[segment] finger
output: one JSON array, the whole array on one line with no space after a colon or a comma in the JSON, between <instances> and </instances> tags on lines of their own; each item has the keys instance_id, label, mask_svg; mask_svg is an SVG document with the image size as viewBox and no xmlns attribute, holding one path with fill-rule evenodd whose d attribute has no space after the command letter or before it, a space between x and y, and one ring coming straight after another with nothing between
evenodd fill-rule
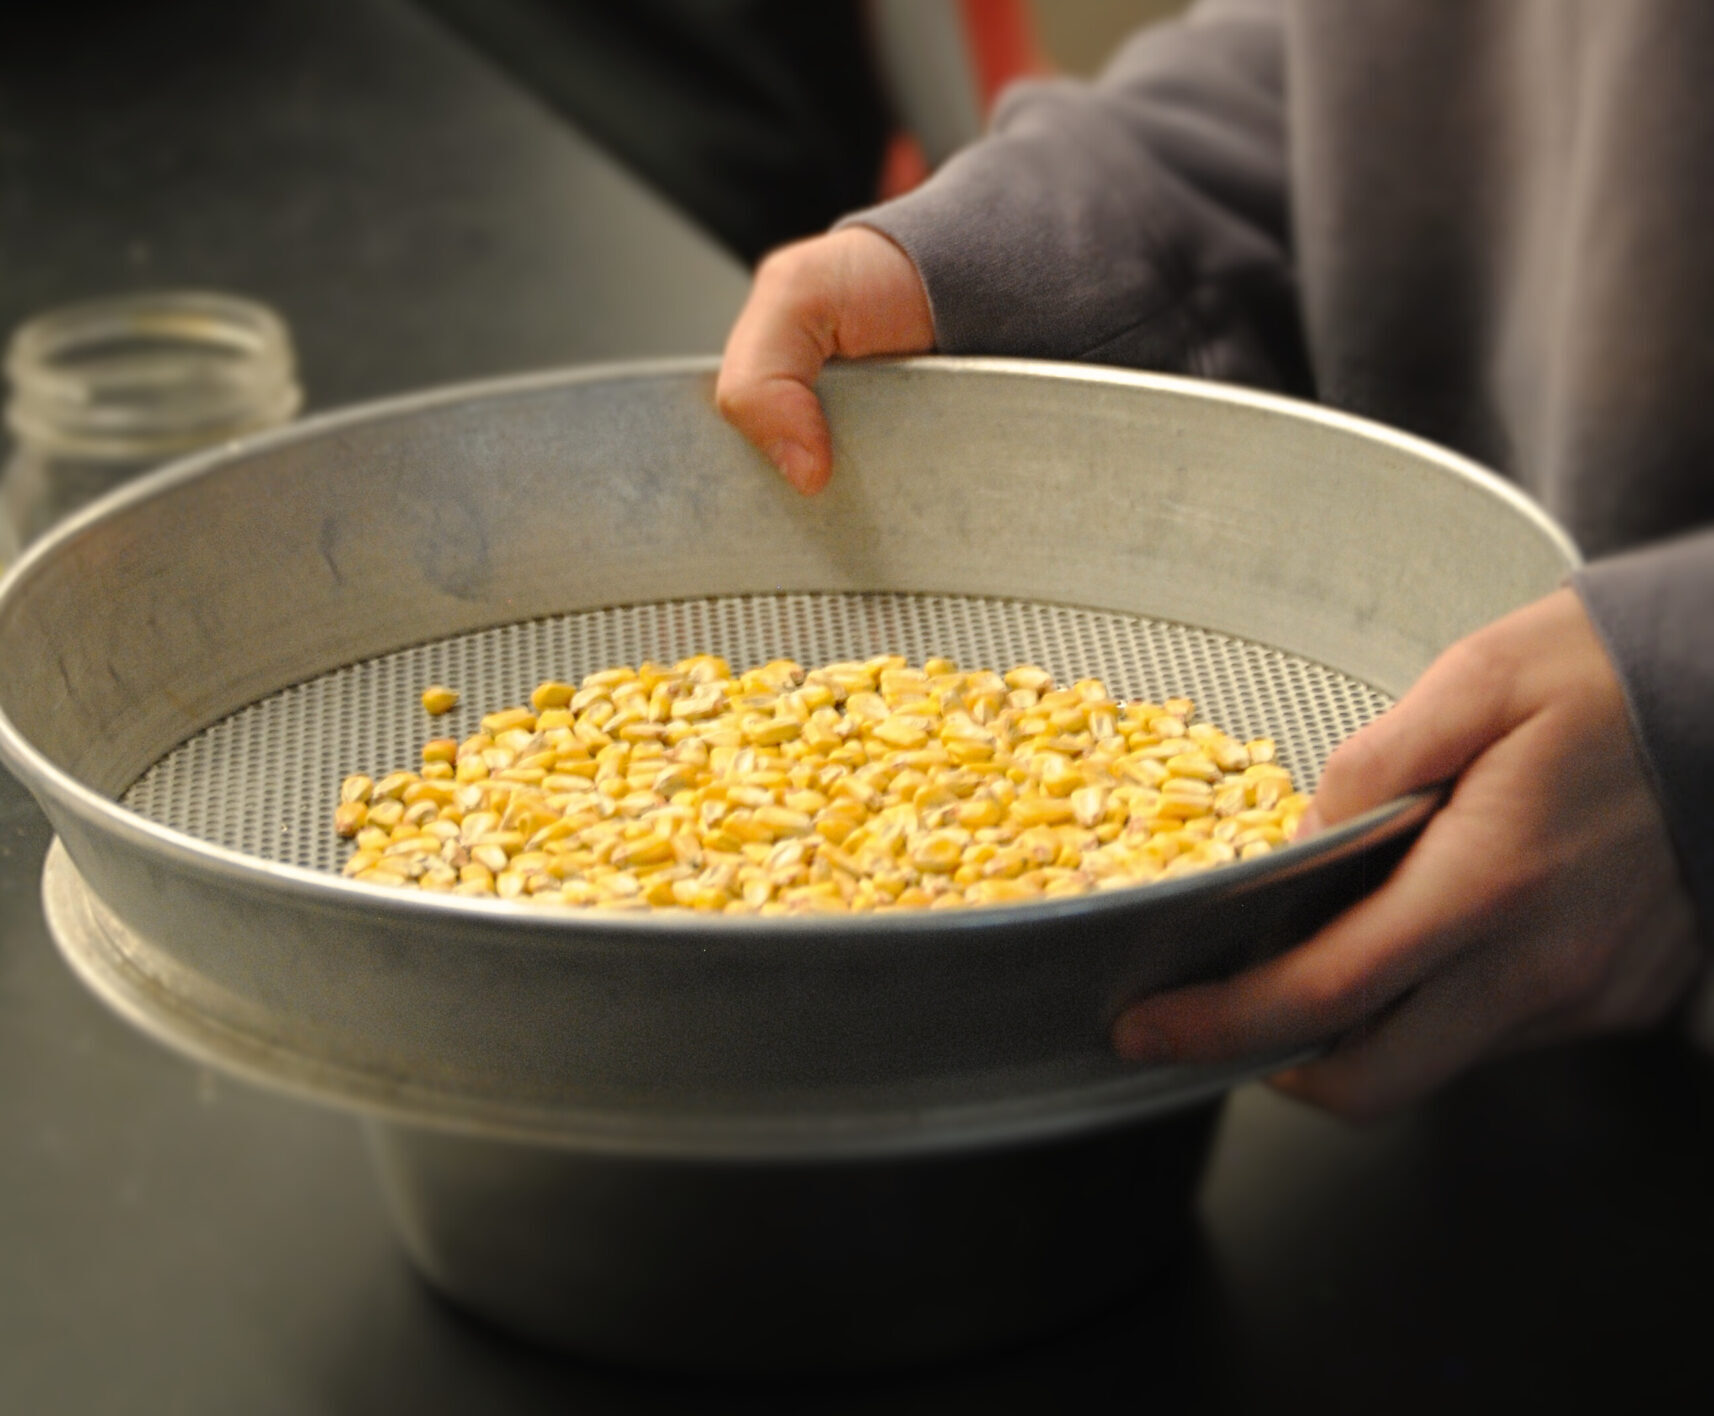
<instances>
[{"instance_id":1,"label":"finger","mask_svg":"<svg viewBox=\"0 0 1714 1416\"><path fill-rule=\"evenodd\" d=\"M1216 1061L1319 1044L1370 1021L1490 927L1503 905L1503 886L1486 884L1480 840L1442 812L1382 888L1345 912L1308 942L1225 981L1175 990L1144 999L1125 1010L1113 1026L1113 1043L1121 1056L1137 1061Z\"/></svg>"},{"instance_id":2,"label":"finger","mask_svg":"<svg viewBox=\"0 0 1714 1416\"><path fill-rule=\"evenodd\" d=\"M911 260L886 237L865 228L851 228L783 249L763 262L748 300L729 338L716 388L719 410L803 492L818 490L831 474L832 442L813 384L828 358L923 352L933 349L934 333L926 292Z\"/></svg>"},{"instance_id":3,"label":"finger","mask_svg":"<svg viewBox=\"0 0 1714 1416\"><path fill-rule=\"evenodd\" d=\"M1456 953L1446 965L1326 1057L1278 1079L1281 1089L1348 1117L1373 1118L1410 1104L1476 1061L1553 1041L1647 1025L1661 1018L1687 987L1701 962L1694 905L1677 880L1677 868L1657 821L1645 810L1627 810L1625 793L1603 794L1605 815L1620 834L1606 838L1596 861L1545 838L1524 838L1510 854L1535 861L1535 868L1517 873L1502 905L1487 912L1479 944Z\"/></svg>"},{"instance_id":4,"label":"finger","mask_svg":"<svg viewBox=\"0 0 1714 1416\"><path fill-rule=\"evenodd\" d=\"M1407 994L1388 1012L1340 1042L1328 1055L1270 1078L1275 1089L1352 1121L1377 1121L1419 1100L1497 1048L1512 1022L1506 1002L1512 995L1500 976L1511 962L1501 947L1469 952Z\"/></svg>"},{"instance_id":5,"label":"finger","mask_svg":"<svg viewBox=\"0 0 1714 1416\"><path fill-rule=\"evenodd\" d=\"M720 412L769 458L798 491L813 492L825 484L831 470L831 439L822 408L812 386L834 348L829 316L814 293L778 289L779 281L765 270L758 275L757 286L728 339L716 388L716 402Z\"/></svg>"},{"instance_id":6,"label":"finger","mask_svg":"<svg viewBox=\"0 0 1714 1416\"><path fill-rule=\"evenodd\" d=\"M1699 967L1691 911L1681 900L1664 900L1640 936L1630 935L1625 948L1589 953L1603 966L1579 979L1575 966L1568 977L1564 955L1587 942L1567 940L1551 922L1521 942L1498 939L1483 949L1469 951L1403 998L1397 1007L1343 1041L1328 1055L1269 1079L1279 1091L1357 1122L1374 1121L1410 1106L1479 1061L1560 1040L1646 1025L1664 1015ZM1519 1022L1516 1007L1520 998L1566 999Z\"/></svg>"},{"instance_id":7,"label":"finger","mask_svg":"<svg viewBox=\"0 0 1714 1416\"><path fill-rule=\"evenodd\" d=\"M1464 641L1440 656L1395 706L1344 741L1330 756L1312 801L1312 828L1348 819L1407 792L1454 778L1521 717L1514 707L1512 679L1501 662L1479 641Z\"/></svg>"}]
</instances>

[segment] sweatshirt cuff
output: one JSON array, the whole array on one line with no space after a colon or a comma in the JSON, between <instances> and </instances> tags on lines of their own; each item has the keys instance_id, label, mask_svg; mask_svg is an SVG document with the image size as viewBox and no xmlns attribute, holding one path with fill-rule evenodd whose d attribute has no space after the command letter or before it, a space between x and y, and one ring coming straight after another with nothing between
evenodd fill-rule
<instances>
[{"instance_id":1,"label":"sweatshirt cuff","mask_svg":"<svg viewBox=\"0 0 1714 1416\"><path fill-rule=\"evenodd\" d=\"M1714 940L1714 531L1705 531L1591 563L1575 573L1571 580L1608 652L1626 695L1638 744L1657 791L1686 882L1696 906L1703 942Z\"/></svg>"},{"instance_id":2,"label":"sweatshirt cuff","mask_svg":"<svg viewBox=\"0 0 1714 1416\"><path fill-rule=\"evenodd\" d=\"M833 227L866 226L894 241L914 263L927 293L940 353L989 354L1106 362L1189 371L1195 335L1184 306L1184 281L1167 278L1153 239L1139 231L1133 208L1140 193L1159 183L1159 174L1130 171L1120 179L1098 175L1090 158L1061 151L1063 138L1040 126L1042 108L1076 114L1076 105L1033 84L1035 111L1013 129L959 152L922 186L900 198L851 214ZM1144 153L1125 154L1124 166L1151 167Z\"/></svg>"}]
</instances>

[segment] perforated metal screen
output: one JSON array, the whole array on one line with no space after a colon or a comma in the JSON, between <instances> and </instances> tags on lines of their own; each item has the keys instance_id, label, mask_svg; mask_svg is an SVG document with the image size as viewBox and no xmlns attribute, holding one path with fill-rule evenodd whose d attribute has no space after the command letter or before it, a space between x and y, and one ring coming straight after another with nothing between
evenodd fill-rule
<instances>
[{"instance_id":1,"label":"perforated metal screen","mask_svg":"<svg viewBox=\"0 0 1714 1416\"><path fill-rule=\"evenodd\" d=\"M916 662L943 655L970 669L1037 663L1063 682L1093 675L1120 698L1191 697L1201 717L1240 737L1269 735L1299 785L1312 786L1334 744L1389 706L1388 696L1332 669L1270 648L1172 623L1127 615L998 599L899 594L783 594L710 598L603 609L493 628L365 660L280 691L230 716L173 750L139 779L122 799L132 810L175 830L270 861L335 871L351 847L334 836L331 821L343 775L417 766L424 739L471 733L484 713L524 701L544 678L575 680L596 669L712 651L740 670L775 657L791 657L807 665L897 652ZM419 706L420 691L433 682L460 689L462 702L451 714L431 720Z\"/></svg>"}]
</instances>

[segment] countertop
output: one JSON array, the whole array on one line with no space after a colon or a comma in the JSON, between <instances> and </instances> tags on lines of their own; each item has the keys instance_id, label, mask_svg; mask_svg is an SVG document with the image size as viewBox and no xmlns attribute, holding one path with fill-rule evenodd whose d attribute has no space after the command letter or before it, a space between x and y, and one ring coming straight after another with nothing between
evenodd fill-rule
<instances>
[{"instance_id":1,"label":"countertop","mask_svg":"<svg viewBox=\"0 0 1714 1416\"><path fill-rule=\"evenodd\" d=\"M1714 1307L1714 1068L1670 1036L1612 1041L1515 1058L1465 1079L1408 1115L1359 1131L1250 1086L1236 1092L1225 1113L1189 1249L1130 1304L1076 1333L986 1360L890 1377L710 1383L595 1367L531 1348L460 1316L418 1281L393 1238L354 1122L190 1066L112 1017L69 974L45 931L37 893L48 826L17 782L0 776L0 1411L19 1413L855 1412L1291 1409L1413 1411L1580 1408L1603 1396L1658 1410L1706 1404L1714 1389L1703 1344ZM102 57L64 42L79 30L5 49L0 65L0 327L56 302L129 287L192 284L240 289L275 303L293 323L313 407L526 366L716 349L744 292L745 274L664 204L403 0L301 0L297 5L95 7Z\"/></svg>"}]
</instances>

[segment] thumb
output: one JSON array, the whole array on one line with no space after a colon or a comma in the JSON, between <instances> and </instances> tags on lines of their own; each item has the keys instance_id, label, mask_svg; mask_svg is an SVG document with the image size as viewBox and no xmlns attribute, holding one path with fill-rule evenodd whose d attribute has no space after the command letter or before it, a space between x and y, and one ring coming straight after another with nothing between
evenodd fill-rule
<instances>
[{"instance_id":1,"label":"thumb","mask_svg":"<svg viewBox=\"0 0 1714 1416\"><path fill-rule=\"evenodd\" d=\"M728 339L715 392L718 410L768 457L800 491L813 492L825 484L831 471L831 437L813 386L822 367L831 357L924 352L934 348L933 325L926 293L913 263L895 243L871 229L854 227L783 248L762 262L748 299Z\"/></svg>"}]
</instances>

